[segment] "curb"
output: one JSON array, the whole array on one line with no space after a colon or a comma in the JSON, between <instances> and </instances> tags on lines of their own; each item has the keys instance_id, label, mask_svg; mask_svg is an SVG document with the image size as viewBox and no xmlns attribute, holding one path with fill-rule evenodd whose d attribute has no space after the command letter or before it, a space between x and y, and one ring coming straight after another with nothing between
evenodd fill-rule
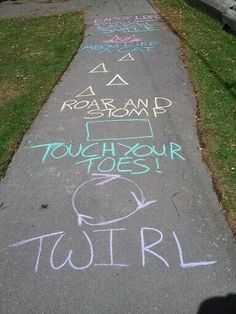
<instances>
[{"instance_id":1,"label":"curb","mask_svg":"<svg viewBox=\"0 0 236 314\"><path fill-rule=\"evenodd\" d=\"M224 31L225 30L231 30L232 32L236 32L236 0L185 0L186 3L199 9L205 13L207 13L212 17L222 22Z\"/></svg>"},{"instance_id":2,"label":"curb","mask_svg":"<svg viewBox=\"0 0 236 314\"><path fill-rule=\"evenodd\" d=\"M223 25L223 29L227 31L230 31L236 34L236 0L184 0L187 4L200 10L204 13L206 13L213 18L219 20ZM148 1L154 8L153 0L148 0Z\"/></svg>"}]
</instances>

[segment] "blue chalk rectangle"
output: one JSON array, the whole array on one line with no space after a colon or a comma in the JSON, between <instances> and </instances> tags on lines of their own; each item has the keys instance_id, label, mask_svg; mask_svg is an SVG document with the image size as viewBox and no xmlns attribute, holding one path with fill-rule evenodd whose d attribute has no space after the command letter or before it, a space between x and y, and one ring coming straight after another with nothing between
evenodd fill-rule
<instances>
[{"instance_id":1,"label":"blue chalk rectangle","mask_svg":"<svg viewBox=\"0 0 236 314\"><path fill-rule=\"evenodd\" d=\"M88 122L86 123L87 141L94 141L115 140L123 140L136 139L153 138L153 132L151 124L149 120L145 119L123 119L119 120L101 120Z\"/></svg>"}]
</instances>

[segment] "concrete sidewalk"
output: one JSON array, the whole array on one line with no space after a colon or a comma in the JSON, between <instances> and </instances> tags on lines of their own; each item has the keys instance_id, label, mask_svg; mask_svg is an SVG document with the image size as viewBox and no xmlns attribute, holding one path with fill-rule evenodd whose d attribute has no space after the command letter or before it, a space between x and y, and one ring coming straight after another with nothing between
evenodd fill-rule
<instances>
[{"instance_id":1,"label":"concrete sidewalk","mask_svg":"<svg viewBox=\"0 0 236 314\"><path fill-rule=\"evenodd\" d=\"M195 124L196 103L193 91L185 66L180 60L180 46L178 38L169 30L147 1L141 0L113 0L105 1L89 0L86 18L86 31L84 41L74 59L46 102L30 130L25 136L0 186L0 223L1 253L0 312L24 314L40 313L91 314L129 313L138 314L196 314L202 302L217 296L224 296L235 291L236 261L236 246L213 189L208 170L202 160ZM212 299L213 307L217 312L219 305Z\"/></svg>"},{"instance_id":2,"label":"concrete sidewalk","mask_svg":"<svg viewBox=\"0 0 236 314\"><path fill-rule=\"evenodd\" d=\"M13 1L9 0L0 3L0 18L7 18L28 17L32 17L47 16L61 14L80 10L82 8L86 8L88 1L84 0L66 0L62 1L58 0L17 0Z\"/></svg>"},{"instance_id":3,"label":"concrete sidewalk","mask_svg":"<svg viewBox=\"0 0 236 314\"><path fill-rule=\"evenodd\" d=\"M220 20L223 24L225 29L230 29L235 32L236 32L236 1L234 0L185 0L187 3L198 8L200 8L204 11L208 13L212 16Z\"/></svg>"}]
</instances>

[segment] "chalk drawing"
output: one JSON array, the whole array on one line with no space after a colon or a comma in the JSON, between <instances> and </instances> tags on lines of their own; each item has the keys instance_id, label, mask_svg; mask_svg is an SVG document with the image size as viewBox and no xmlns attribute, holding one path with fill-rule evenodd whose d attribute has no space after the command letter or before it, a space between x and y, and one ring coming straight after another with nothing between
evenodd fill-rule
<instances>
[{"instance_id":1,"label":"chalk drawing","mask_svg":"<svg viewBox=\"0 0 236 314\"><path fill-rule=\"evenodd\" d=\"M42 250L43 239L46 238L51 237L57 235L63 235L64 233L64 231L59 231L61 232L55 232L53 233L40 236L18 242L11 245L8 247L17 247L34 241L39 240L39 247L37 256L36 261L35 268L35 272L39 271L38 270L40 258Z\"/></svg>"},{"instance_id":2,"label":"chalk drawing","mask_svg":"<svg viewBox=\"0 0 236 314\"><path fill-rule=\"evenodd\" d=\"M89 73L105 73L110 72L106 70L105 65L106 64L102 63L100 64L90 71Z\"/></svg>"},{"instance_id":3,"label":"chalk drawing","mask_svg":"<svg viewBox=\"0 0 236 314\"><path fill-rule=\"evenodd\" d=\"M190 268L202 266L207 266L212 265L217 263L217 261L202 261L187 263L184 262L183 257L182 249L179 241L177 237L175 232L173 230L173 235L177 245L179 255L180 263L181 268Z\"/></svg>"},{"instance_id":4,"label":"chalk drawing","mask_svg":"<svg viewBox=\"0 0 236 314\"><path fill-rule=\"evenodd\" d=\"M117 86L126 85L130 85L118 74L116 74L113 79L106 84L106 86Z\"/></svg>"},{"instance_id":5,"label":"chalk drawing","mask_svg":"<svg viewBox=\"0 0 236 314\"><path fill-rule=\"evenodd\" d=\"M156 200L146 201L142 190L135 182L120 175L108 174L92 174L93 178L88 180L83 183L77 188L73 194L72 199L72 206L77 218L78 227L82 225L82 224L86 224L90 226L102 226L119 222L130 217L140 210L156 202ZM128 182L133 184L138 191L138 197L132 190L130 193L133 197L136 203L136 208L124 216L106 221L99 221L99 216L96 220L94 217L88 216L82 213L80 208L77 208L76 203L76 198L78 193L81 193L81 188L87 190L88 186L91 186L91 181L96 183L91 187L101 186L115 180L122 180L123 183ZM96 209L95 214L99 215Z\"/></svg>"},{"instance_id":6,"label":"chalk drawing","mask_svg":"<svg viewBox=\"0 0 236 314\"><path fill-rule=\"evenodd\" d=\"M50 256L50 262L51 268L55 270L59 270L65 266L67 264L72 268L76 270L83 270L91 266L93 262L94 256L92 241L90 239L88 235L85 231L82 231L82 232L87 240L89 246L90 252L90 256L89 261L86 265L82 266L77 266L73 264L72 259L73 250L71 249L68 254L65 260L61 265L57 266L55 266L54 259L55 250L64 236L64 233L61 235L59 237L56 241L52 249Z\"/></svg>"},{"instance_id":7,"label":"chalk drawing","mask_svg":"<svg viewBox=\"0 0 236 314\"><path fill-rule=\"evenodd\" d=\"M89 120L96 120L102 118L110 119L111 118L118 118L131 117L135 118L140 117L145 118L151 115L157 118L162 114L166 113L169 107L173 105L172 101L166 98L162 97L155 97L152 99L147 98L143 99L130 99L126 100L121 103L117 103L117 100L110 98L106 98L96 99L92 98L88 99L71 99L64 101L64 102L60 110L62 112L70 110L80 110L84 109L83 113L84 119Z\"/></svg>"},{"instance_id":8,"label":"chalk drawing","mask_svg":"<svg viewBox=\"0 0 236 314\"><path fill-rule=\"evenodd\" d=\"M75 96L78 97L83 97L94 96L95 94L93 91L92 87L90 86L87 88L79 94Z\"/></svg>"},{"instance_id":9,"label":"chalk drawing","mask_svg":"<svg viewBox=\"0 0 236 314\"><path fill-rule=\"evenodd\" d=\"M153 132L151 124L149 120L145 119L121 119L117 120L105 120L91 121L86 123L87 141L94 141L115 140L123 140L136 139L153 138ZM131 130L129 135L128 130ZM117 126L117 129L114 127ZM134 128L135 132L133 133Z\"/></svg>"},{"instance_id":10,"label":"chalk drawing","mask_svg":"<svg viewBox=\"0 0 236 314\"><path fill-rule=\"evenodd\" d=\"M107 229L95 230L93 231L94 233L99 232L109 232L109 249L110 263L96 263L93 265L98 266L108 266L125 267L129 267L129 265L125 264L118 263L114 263L113 248L113 232L116 231L123 231L126 229L122 228L118 228L120 229Z\"/></svg>"},{"instance_id":11,"label":"chalk drawing","mask_svg":"<svg viewBox=\"0 0 236 314\"><path fill-rule=\"evenodd\" d=\"M155 159L155 164L153 169L146 164L145 158L140 158L134 159L131 157L117 157L119 158L107 157L103 158L97 157L93 157L91 158L87 158L79 161L75 163L76 166L80 166L86 163L87 169L87 174L91 173L95 171L102 174L107 173L111 173L115 171L118 173L129 173L133 175L141 175L146 173L151 172L161 173L159 164L158 159Z\"/></svg>"},{"instance_id":12,"label":"chalk drawing","mask_svg":"<svg viewBox=\"0 0 236 314\"><path fill-rule=\"evenodd\" d=\"M68 158L72 159L76 165L88 163L88 174L96 161L97 173L93 172L90 178L79 185L74 191L71 198L72 210L76 222L77 236L80 230L82 237L88 247L85 264L79 265L74 263L73 258L78 262L78 256L75 257L75 250L65 247L65 239L67 235L65 231L60 231L42 235L11 244L10 248L14 248L35 242L38 244L35 262L34 271L38 272L45 240L54 241L52 247L43 253L43 261L48 260L49 266L52 270L57 271L70 268L76 271L83 271L91 267L128 267L132 265L115 261L114 246L114 237L123 233L127 230L123 228L97 229L92 228L123 222L139 212L157 202L157 200L146 200L142 188L134 181L118 173L127 173L135 175L149 172L153 169L147 165L146 158L151 157L155 162L155 172L160 173L160 158L169 158L169 160L185 160L182 154L182 147L176 143L171 142L164 144L158 150L156 145L135 143L130 144L110 141L153 138L153 131L149 119L115 119L93 121L86 124L87 141L95 142L87 144L77 143L76 149L73 143L68 144L61 142L57 142L35 145L30 147L43 149L42 163L49 159L56 160ZM108 98L103 98L98 101L94 98L92 101L71 99L64 102L61 111L74 109L79 110L87 110L87 119L92 118L96 119L102 117L106 112L109 117L120 118L133 115L149 114L146 110L150 105L148 99L140 99L136 102L130 99L121 107L114 104L114 99ZM156 23L158 15L126 16L95 19L95 24L101 32L110 33L118 31L126 33L135 32L152 31L157 29ZM158 265L169 269L170 265L166 258L157 253L158 245L164 243L164 237L161 230L151 227L140 227L139 231L138 244L141 254L140 265L145 268L153 258ZM117 50L126 54L117 61L135 61L130 52L141 52L148 51L155 46L153 42L145 43L134 35L128 36L120 36L116 35L109 39L103 40L103 43L112 45L93 45L89 49L103 53ZM216 264L216 261L196 261L188 263L184 261L183 250L175 232L172 231L173 239L177 247L178 267L182 269L189 269L197 267L206 267ZM93 238L95 242L95 250L98 235L103 233L108 234L108 251L109 261L97 263L93 261L95 255ZM100 195L102 200L100 210L107 209L107 199L109 195L113 205L105 216L100 213L98 204L91 206L81 201L81 194L86 198L86 194ZM169 99L161 97L155 97L152 107L152 113L155 118L166 111L173 103ZM117 193L118 189L113 185L118 182L122 185L122 189L128 196L128 206L123 207L122 202L118 202L118 215L114 210L114 196L110 191ZM117 73L106 86L118 85L130 85ZM74 97L87 97L96 96L91 85ZM108 73L105 64L101 63L88 73ZM66 251L62 261L60 248L61 242ZM140 171L132 170L130 165L142 167ZM150 233L155 236L155 240L150 243ZM104 169L104 164L108 161L112 165ZM85 213L92 209L92 215ZM82 230L85 225L88 231ZM80 254L84 258L84 250ZM110 173L116 170L116 174ZM60 263L57 262L60 255Z\"/></svg>"},{"instance_id":13,"label":"chalk drawing","mask_svg":"<svg viewBox=\"0 0 236 314\"><path fill-rule=\"evenodd\" d=\"M116 61L134 61L134 59L130 53L127 53L126 55L122 57L118 60Z\"/></svg>"},{"instance_id":14,"label":"chalk drawing","mask_svg":"<svg viewBox=\"0 0 236 314\"><path fill-rule=\"evenodd\" d=\"M136 38L136 36L135 35L127 36L122 36L124 37L116 35L113 38L104 40L101 42L109 44L110 43L131 43L140 42L143 40L140 38Z\"/></svg>"},{"instance_id":15,"label":"chalk drawing","mask_svg":"<svg viewBox=\"0 0 236 314\"><path fill-rule=\"evenodd\" d=\"M132 33L149 32L153 32L159 30L159 28L156 22L150 21L138 22L134 21L130 22L124 21L120 21L122 22L114 22L110 24L101 24L96 26L98 30L105 34L122 33Z\"/></svg>"},{"instance_id":16,"label":"chalk drawing","mask_svg":"<svg viewBox=\"0 0 236 314\"><path fill-rule=\"evenodd\" d=\"M170 162L181 161L185 161L183 154L182 147L176 143L172 142L160 145L160 147L151 144L149 145L144 145L139 143L127 144L120 142L95 142L91 144L73 143L65 144L67 143L50 143L35 145L30 148L35 149L41 149L43 153L41 159L42 163L49 161L58 161L64 159L66 159L74 165L78 166L86 166L88 174L95 172L98 173L113 173L114 171L119 174L127 173L134 176L147 174L151 172L159 174L163 173L163 168L168 169Z\"/></svg>"},{"instance_id":17,"label":"chalk drawing","mask_svg":"<svg viewBox=\"0 0 236 314\"><path fill-rule=\"evenodd\" d=\"M170 107L171 105L172 107L172 101L166 98L162 97L155 97L155 107L153 109L153 113L156 118L158 114L166 113L166 108Z\"/></svg>"},{"instance_id":18,"label":"chalk drawing","mask_svg":"<svg viewBox=\"0 0 236 314\"><path fill-rule=\"evenodd\" d=\"M141 238L141 242L142 260L142 266L145 267L146 263L146 253L152 254L153 255L160 259L165 265L167 267L169 267L169 265L167 261L161 256L152 250L151 249L161 242L163 239L163 235L161 231L157 229L145 227L142 227L140 231ZM147 245L145 244L144 235L144 231L154 231L154 232L159 234L160 238L159 240L151 244Z\"/></svg>"},{"instance_id":19,"label":"chalk drawing","mask_svg":"<svg viewBox=\"0 0 236 314\"><path fill-rule=\"evenodd\" d=\"M83 46L79 49L82 51L86 50L87 51L91 51L98 54L111 54L112 52L135 53L143 53L147 52L148 53L152 51L153 49L157 47L158 42L156 41L145 41L147 42L140 41L142 42L124 43L120 43L100 44L91 44Z\"/></svg>"},{"instance_id":20,"label":"chalk drawing","mask_svg":"<svg viewBox=\"0 0 236 314\"><path fill-rule=\"evenodd\" d=\"M143 15L135 15L129 16L131 15L108 17L100 17L95 19L94 22L95 25L106 24L110 24L115 22L124 21L134 21L138 22L151 21L158 21L159 18L158 15L154 14L147 14Z\"/></svg>"},{"instance_id":21,"label":"chalk drawing","mask_svg":"<svg viewBox=\"0 0 236 314\"><path fill-rule=\"evenodd\" d=\"M61 231L48 234L42 235L12 244L8 247L12 248L16 248L26 244L38 243L34 269L35 273L39 271L40 262L44 262L48 260L49 267L54 271L62 270L64 267L67 271L69 267L76 271L84 271L92 266L97 267L105 266L106 267L127 267L132 266L132 256L129 256L129 250L126 250L126 258L129 258L129 264L125 263L119 263L114 261L114 256L119 256L117 250L114 255L114 237L122 236L122 242L125 242L126 229L122 228L112 228L108 229L97 229L89 231L82 231L83 238L88 248L86 256L84 250L79 254L78 250L74 250L69 248L65 248L66 251L64 261L59 263L56 262L57 258L57 250L61 251L59 247L63 239L67 236L65 231ZM200 267L208 267L217 264L217 261L209 261L186 263L183 260L183 251L179 241L175 232L173 231L174 240L178 250L177 258L172 260L172 264L175 263L175 265L170 266L169 262L162 256L156 252L158 246L160 243L165 250L165 244L163 233L158 229L151 227L140 227L140 240L134 243L140 251L141 260L140 263L143 268L148 266L151 260L151 256L154 257L152 262L157 261L158 267L163 267L168 270L172 268L174 270L178 267L181 269L187 269L189 273L191 268ZM94 246L92 239L97 242L98 238L93 238L100 235L103 233L109 233L108 244L105 248L105 256L109 256L109 262L105 261L101 263L94 262L94 258L96 255L96 247L101 251L100 246ZM87 261L85 265L76 266L72 260L76 252L75 258L77 262L80 256L86 257ZM52 248L46 245L47 249L43 251L44 247L44 242L47 240L54 241ZM149 237L151 233L158 236L158 239L151 243L150 242ZM168 242L166 245L167 249L173 247ZM176 250L171 254L176 254ZM42 253L44 258L41 260ZM171 236L167 236L170 240ZM56 237L56 240L52 240ZM80 239L76 239L77 242ZM30 251L32 253L32 247Z\"/></svg>"}]
</instances>

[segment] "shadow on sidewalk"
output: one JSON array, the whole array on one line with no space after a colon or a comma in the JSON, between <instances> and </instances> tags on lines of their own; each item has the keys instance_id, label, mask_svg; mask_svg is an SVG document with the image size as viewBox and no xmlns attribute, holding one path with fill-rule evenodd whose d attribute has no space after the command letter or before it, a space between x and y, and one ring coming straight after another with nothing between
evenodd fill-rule
<instances>
[{"instance_id":1,"label":"shadow on sidewalk","mask_svg":"<svg viewBox=\"0 0 236 314\"><path fill-rule=\"evenodd\" d=\"M236 314L236 294L230 294L225 297L216 297L208 299L202 302L197 313L198 314Z\"/></svg>"}]
</instances>

